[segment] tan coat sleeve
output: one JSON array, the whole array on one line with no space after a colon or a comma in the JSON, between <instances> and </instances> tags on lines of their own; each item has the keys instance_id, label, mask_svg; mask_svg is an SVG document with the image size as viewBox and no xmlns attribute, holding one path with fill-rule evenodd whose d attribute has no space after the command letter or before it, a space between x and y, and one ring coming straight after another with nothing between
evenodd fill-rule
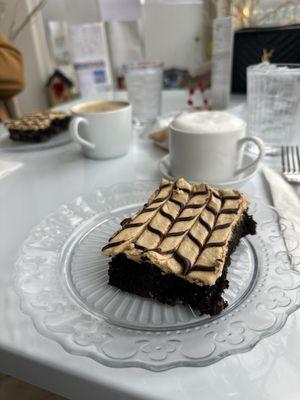
<instances>
[{"instance_id":1,"label":"tan coat sleeve","mask_svg":"<svg viewBox=\"0 0 300 400\"><path fill-rule=\"evenodd\" d=\"M23 60L21 53L9 42L3 34L0 34L0 100L7 100L23 90L25 83L24 79Z\"/></svg>"}]
</instances>

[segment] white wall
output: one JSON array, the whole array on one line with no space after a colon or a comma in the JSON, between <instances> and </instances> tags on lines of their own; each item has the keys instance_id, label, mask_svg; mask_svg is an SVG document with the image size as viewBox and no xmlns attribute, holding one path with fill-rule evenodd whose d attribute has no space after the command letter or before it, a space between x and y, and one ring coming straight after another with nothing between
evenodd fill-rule
<instances>
[{"instance_id":1,"label":"white wall","mask_svg":"<svg viewBox=\"0 0 300 400\"><path fill-rule=\"evenodd\" d=\"M98 4L97 0L49 0L43 10L43 16L45 21L50 20L63 20L70 24L76 24L94 22L100 21Z\"/></svg>"},{"instance_id":2,"label":"white wall","mask_svg":"<svg viewBox=\"0 0 300 400\"><path fill-rule=\"evenodd\" d=\"M169 0L168 4L146 3L145 10L145 26L146 48L146 54L149 59L154 59L163 60L166 67L170 67L174 66L182 68L187 68L191 71L196 70L199 65L204 59L203 11L203 4L193 4L191 1L186 4L173 4ZM194 41L196 37L200 38L199 42Z\"/></svg>"},{"instance_id":3,"label":"white wall","mask_svg":"<svg viewBox=\"0 0 300 400\"><path fill-rule=\"evenodd\" d=\"M146 55L149 59L156 59L163 60L166 66L177 66L183 68L195 69L199 64L203 58L202 13L202 4L196 4L174 4L177 2L167 1L168 5L150 1L146 1L145 10L145 19ZM59 20L64 19L70 24L86 23L100 21L100 16L98 4L98 0L49 0L43 11L44 20ZM127 39L134 39L133 35L131 31L132 26L122 26L122 24L112 23L109 27L109 31L113 36L114 49L116 53L113 57L115 64L115 68L119 69L127 59L122 60L122 54L132 57L135 60L138 56L138 51L134 48L137 44L137 39L130 47ZM201 36L200 42L195 43L194 38L199 35Z\"/></svg>"},{"instance_id":4,"label":"white wall","mask_svg":"<svg viewBox=\"0 0 300 400\"><path fill-rule=\"evenodd\" d=\"M146 1L146 53L148 58L164 60L166 66L176 66L193 70L204 57L204 41L202 37L202 30L203 22L201 10L201 6L197 5L184 6L180 5L173 5L171 0L167 1L168 5L157 5L157 1ZM53 68L48 52L48 48L45 37L45 28L40 14L32 24L26 27L17 40L15 44L23 52L25 65L26 89L19 97L22 114L36 109L42 109L48 107L45 86L46 81ZM49 0L43 11L43 19L65 20L70 24L85 23L99 21L98 0ZM6 34L13 17L13 11L17 0L0 0L7 5L5 18L1 22L0 30ZM21 0L17 22L31 9L37 0ZM261 6L268 7L281 5L284 0L261 0ZM193 42L193 38L199 34L201 39L199 43ZM121 58L118 63L122 63Z\"/></svg>"}]
</instances>

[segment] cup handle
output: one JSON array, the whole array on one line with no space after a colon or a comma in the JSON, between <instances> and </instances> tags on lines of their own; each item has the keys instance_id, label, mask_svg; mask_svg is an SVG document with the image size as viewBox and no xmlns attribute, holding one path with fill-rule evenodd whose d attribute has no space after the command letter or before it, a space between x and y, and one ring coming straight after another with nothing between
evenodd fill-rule
<instances>
[{"instance_id":1,"label":"cup handle","mask_svg":"<svg viewBox=\"0 0 300 400\"><path fill-rule=\"evenodd\" d=\"M81 123L86 124L84 125L88 126L88 121L85 119L81 117L76 117L72 119L70 127L71 134L74 140L80 144L81 145L90 149L95 149L95 144L92 143L84 139L79 135L78 128Z\"/></svg>"},{"instance_id":2,"label":"cup handle","mask_svg":"<svg viewBox=\"0 0 300 400\"><path fill-rule=\"evenodd\" d=\"M245 137L239 140L238 145L239 152L244 144L248 142L250 142L254 143L257 147L259 151L257 158L246 166L242 168L240 168L235 171L235 175L241 174L250 168L257 165L262 159L264 157L265 153L265 148L264 143L259 137L255 136L250 136L252 137Z\"/></svg>"}]
</instances>

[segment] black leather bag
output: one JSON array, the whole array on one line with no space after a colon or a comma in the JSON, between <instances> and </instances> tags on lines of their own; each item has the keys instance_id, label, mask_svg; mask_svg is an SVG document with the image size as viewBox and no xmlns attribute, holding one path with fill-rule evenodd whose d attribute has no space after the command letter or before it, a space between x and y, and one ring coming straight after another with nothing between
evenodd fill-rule
<instances>
[{"instance_id":1,"label":"black leather bag","mask_svg":"<svg viewBox=\"0 0 300 400\"><path fill-rule=\"evenodd\" d=\"M236 32L234 36L233 66L232 71L232 93L246 93L246 70L249 65L260 63L263 53L271 54L270 62L275 63L300 63L300 25L292 25L284 27L250 28L243 29Z\"/></svg>"}]
</instances>

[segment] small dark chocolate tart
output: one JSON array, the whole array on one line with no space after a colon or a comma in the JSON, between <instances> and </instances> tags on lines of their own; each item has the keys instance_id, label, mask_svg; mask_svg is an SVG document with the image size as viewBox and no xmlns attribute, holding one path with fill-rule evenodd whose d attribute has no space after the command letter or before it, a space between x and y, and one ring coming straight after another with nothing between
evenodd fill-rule
<instances>
[{"instance_id":1,"label":"small dark chocolate tart","mask_svg":"<svg viewBox=\"0 0 300 400\"><path fill-rule=\"evenodd\" d=\"M39 142L45 142L51 139L52 136L61 132L68 129L69 124L70 120L70 116L66 113L62 116L56 116L52 119L48 118L48 113L37 113L35 114L30 114L19 119L8 122L6 126L9 131L10 137L11 140L16 141L32 143Z\"/></svg>"}]
</instances>

